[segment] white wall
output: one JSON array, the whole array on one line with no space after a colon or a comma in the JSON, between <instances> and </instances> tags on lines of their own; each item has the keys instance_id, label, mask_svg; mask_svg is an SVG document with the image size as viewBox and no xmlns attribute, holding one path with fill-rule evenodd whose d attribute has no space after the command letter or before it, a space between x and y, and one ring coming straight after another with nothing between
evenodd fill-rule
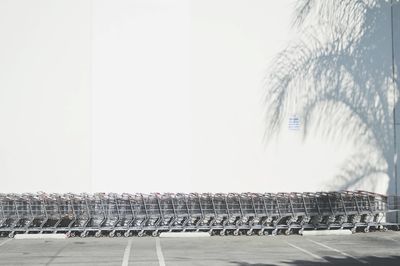
<instances>
[{"instance_id":1,"label":"white wall","mask_svg":"<svg viewBox=\"0 0 400 266\"><path fill-rule=\"evenodd\" d=\"M90 164L91 144L91 122L90 67L90 10L89 1L72 0L64 1L43 0L39 1L28 1L20 0L14 1L0 0L0 168L1 192L45 191L84 191L90 189L91 168Z\"/></svg>"},{"instance_id":2,"label":"white wall","mask_svg":"<svg viewBox=\"0 0 400 266\"><path fill-rule=\"evenodd\" d=\"M388 132L371 129L371 123L363 125L354 114L340 104L326 104L321 100L310 112L310 121L304 134L306 114L301 109L302 100L311 98L309 91L319 92L322 86L338 93L329 77L343 70L326 71L322 80L315 81L314 72L301 72L287 85L289 98L285 102L284 117L274 135L264 136L270 126L265 115L273 88L283 89L270 80L271 75L290 73L291 68L281 68L287 61L299 66L306 61L301 49L309 49L308 30L292 28L294 1L227 1L142 0L57 1L0 1L0 39L0 94L0 137L0 176L8 181L4 191L113 191L117 192L184 191L238 191L310 191L342 188L371 190L386 193L389 183L388 157L393 156L393 150L388 149L393 139ZM377 36L377 32L361 30L356 51L344 50L329 54L342 67L351 69L338 84L350 92L368 88L372 94L364 97L368 107L375 91L390 91L390 64L391 52L389 7L370 5L363 25L379 31L379 56L371 41ZM300 117L300 130L290 130L287 120L293 115ZM374 137L359 137L379 132L388 143L384 150ZM322 34L333 28L318 28L320 38L329 46L330 39ZM319 25L317 12L304 23L311 26ZM380 85L372 84L367 77L379 75ZM289 53L286 49L295 44L299 52ZM364 57L375 61L368 63L363 62ZM391 126L390 115L384 125ZM354 111L361 110L353 103ZM374 17L383 17L377 23ZM383 68L378 74L374 68ZM339 96L334 102L343 102Z\"/></svg>"},{"instance_id":3,"label":"white wall","mask_svg":"<svg viewBox=\"0 0 400 266\"><path fill-rule=\"evenodd\" d=\"M94 13L94 43L93 47L94 65L93 75L94 97L94 189L98 190L173 191L238 191L263 190L260 184L267 185L276 173L271 171L263 139L265 126L263 121L262 82L268 62L285 44L290 13L288 1L274 4L261 1L167 1L118 1L118 5L110 1L96 2Z\"/></svg>"}]
</instances>

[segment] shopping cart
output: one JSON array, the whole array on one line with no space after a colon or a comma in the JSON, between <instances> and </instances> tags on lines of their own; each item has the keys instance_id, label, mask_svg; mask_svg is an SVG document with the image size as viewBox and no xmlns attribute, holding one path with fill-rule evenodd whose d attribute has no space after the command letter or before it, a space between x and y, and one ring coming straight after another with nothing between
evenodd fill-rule
<instances>
[{"instance_id":1,"label":"shopping cart","mask_svg":"<svg viewBox=\"0 0 400 266\"><path fill-rule=\"evenodd\" d=\"M113 193L79 194L70 193L64 194L29 193L21 194L0 194L0 235L12 237L16 234L64 233L71 237L78 236L85 237L91 235L98 237L103 236L115 237L124 236L143 236L148 235L157 236L162 232L208 232L214 235L268 235L301 233L305 230L324 230L349 229L354 232L361 231L399 229L398 224L386 222L386 214L399 211L400 198L396 196L389 196L363 191L333 191L335 192L273 193L215 193L186 193L120 194Z\"/></svg>"}]
</instances>

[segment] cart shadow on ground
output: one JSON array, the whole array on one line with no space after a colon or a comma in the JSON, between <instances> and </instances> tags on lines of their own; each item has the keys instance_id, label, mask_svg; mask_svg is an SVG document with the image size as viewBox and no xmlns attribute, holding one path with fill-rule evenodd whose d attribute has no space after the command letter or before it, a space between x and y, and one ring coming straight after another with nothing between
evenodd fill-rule
<instances>
[{"instance_id":1,"label":"cart shadow on ground","mask_svg":"<svg viewBox=\"0 0 400 266\"><path fill-rule=\"evenodd\" d=\"M366 262L364 264L375 265L396 266L400 265L400 256L396 256L382 257L373 256L359 257L360 262L352 258L340 258L327 256L322 258L326 261L320 261L296 260L291 261L285 260L282 261L278 264L289 265L304 266L335 265L349 266L352 265L362 265L361 261ZM273 266L277 264L263 263L250 263L238 261L231 261L230 263L234 265L241 266Z\"/></svg>"}]
</instances>

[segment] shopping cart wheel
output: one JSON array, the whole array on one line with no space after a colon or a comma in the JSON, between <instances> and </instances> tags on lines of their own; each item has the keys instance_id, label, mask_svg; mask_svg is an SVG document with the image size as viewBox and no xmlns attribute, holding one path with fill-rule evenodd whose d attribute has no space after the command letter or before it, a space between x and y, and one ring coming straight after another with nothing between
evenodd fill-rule
<instances>
[{"instance_id":1,"label":"shopping cart wheel","mask_svg":"<svg viewBox=\"0 0 400 266\"><path fill-rule=\"evenodd\" d=\"M85 238L86 237L88 233L86 232L82 232L80 236L81 238Z\"/></svg>"},{"instance_id":2,"label":"shopping cart wheel","mask_svg":"<svg viewBox=\"0 0 400 266\"><path fill-rule=\"evenodd\" d=\"M225 231L223 230L222 229L219 233L220 236L225 236Z\"/></svg>"},{"instance_id":3,"label":"shopping cart wheel","mask_svg":"<svg viewBox=\"0 0 400 266\"><path fill-rule=\"evenodd\" d=\"M356 227L353 227L351 230L351 231L353 234L356 233Z\"/></svg>"},{"instance_id":4,"label":"shopping cart wheel","mask_svg":"<svg viewBox=\"0 0 400 266\"><path fill-rule=\"evenodd\" d=\"M144 233L143 232L139 232L138 235L138 237L143 237Z\"/></svg>"},{"instance_id":5,"label":"shopping cart wheel","mask_svg":"<svg viewBox=\"0 0 400 266\"><path fill-rule=\"evenodd\" d=\"M299 235L303 235L304 229L305 228L301 228L298 232Z\"/></svg>"},{"instance_id":6,"label":"shopping cart wheel","mask_svg":"<svg viewBox=\"0 0 400 266\"><path fill-rule=\"evenodd\" d=\"M101 236L101 231L97 231L95 234L95 238L96 236L97 238Z\"/></svg>"},{"instance_id":7,"label":"shopping cart wheel","mask_svg":"<svg viewBox=\"0 0 400 266\"><path fill-rule=\"evenodd\" d=\"M109 235L109 237L113 238L115 236L115 232L110 232Z\"/></svg>"},{"instance_id":8,"label":"shopping cart wheel","mask_svg":"<svg viewBox=\"0 0 400 266\"><path fill-rule=\"evenodd\" d=\"M70 237L75 237L77 235L73 232L71 232Z\"/></svg>"},{"instance_id":9,"label":"shopping cart wheel","mask_svg":"<svg viewBox=\"0 0 400 266\"><path fill-rule=\"evenodd\" d=\"M234 230L233 233L234 236L238 236L239 234L239 230Z\"/></svg>"},{"instance_id":10,"label":"shopping cart wheel","mask_svg":"<svg viewBox=\"0 0 400 266\"><path fill-rule=\"evenodd\" d=\"M121 237L122 235L122 233L121 232L117 232L116 235L117 237Z\"/></svg>"},{"instance_id":11,"label":"shopping cart wheel","mask_svg":"<svg viewBox=\"0 0 400 266\"><path fill-rule=\"evenodd\" d=\"M260 232L259 230L257 234L259 235L257 236L263 236L264 235L264 231L260 230Z\"/></svg>"},{"instance_id":12,"label":"shopping cart wheel","mask_svg":"<svg viewBox=\"0 0 400 266\"><path fill-rule=\"evenodd\" d=\"M157 237L158 235L158 231L153 231L152 234L153 237Z\"/></svg>"},{"instance_id":13,"label":"shopping cart wheel","mask_svg":"<svg viewBox=\"0 0 400 266\"><path fill-rule=\"evenodd\" d=\"M276 236L278 232L277 233L277 229L273 229L275 230L272 230L271 234L272 236Z\"/></svg>"},{"instance_id":14,"label":"shopping cart wheel","mask_svg":"<svg viewBox=\"0 0 400 266\"><path fill-rule=\"evenodd\" d=\"M251 236L253 233L253 231L252 230L248 230L246 233L247 236Z\"/></svg>"},{"instance_id":15,"label":"shopping cart wheel","mask_svg":"<svg viewBox=\"0 0 400 266\"><path fill-rule=\"evenodd\" d=\"M15 235L15 233L14 232L10 232L8 235L9 238L13 238Z\"/></svg>"},{"instance_id":16,"label":"shopping cart wheel","mask_svg":"<svg viewBox=\"0 0 400 266\"><path fill-rule=\"evenodd\" d=\"M129 237L133 235L129 232L125 232L124 235L125 237Z\"/></svg>"},{"instance_id":17,"label":"shopping cart wheel","mask_svg":"<svg viewBox=\"0 0 400 266\"><path fill-rule=\"evenodd\" d=\"M291 233L291 229L287 229L284 231L285 235L290 235Z\"/></svg>"},{"instance_id":18,"label":"shopping cart wheel","mask_svg":"<svg viewBox=\"0 0 400 266\"><path fill-rule=\"evenodd\" d=\"M369 228L367 227L365 227L364 230L365 233L368 233L369 232Z\"/></svg>"}]
</instances>

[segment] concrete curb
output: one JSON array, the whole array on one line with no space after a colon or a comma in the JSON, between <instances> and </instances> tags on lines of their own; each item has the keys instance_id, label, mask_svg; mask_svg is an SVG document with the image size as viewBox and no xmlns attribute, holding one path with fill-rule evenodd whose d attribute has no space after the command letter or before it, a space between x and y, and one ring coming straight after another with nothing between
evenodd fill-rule
<instances>
[{"instance_id":1,"label":"concrete curb","mask_svg":"<svg viewBox=\"0 0 400 266\"><path fill-rule=\"evenodd\" d=\"M304 236L318 236L335 235L350 235L352 234L351 230L343 229L345 230L304 230L302 234Z\"/></svg>"},{"instance_id":2,"label":"concrete curb","mask_svg":"<svg viewBox=\"0 0 400 266\"><path fill-rule=\"evenodd\" d=\"M188 238L193 237L191 238L200 237L210 237L210 234L207 232L162 232L159 237L162 238Z\"/></svg>"},{"instance_id":3,"label":"concrete curb","mask_svg":"<svg viewBox=\"0 0 400 266\"><path fill-rule=\"evenodd\" d=\"M66 239L68 238L66 234L16 234L14 237L14 239Z\"/></svg>"}]
</instances>

